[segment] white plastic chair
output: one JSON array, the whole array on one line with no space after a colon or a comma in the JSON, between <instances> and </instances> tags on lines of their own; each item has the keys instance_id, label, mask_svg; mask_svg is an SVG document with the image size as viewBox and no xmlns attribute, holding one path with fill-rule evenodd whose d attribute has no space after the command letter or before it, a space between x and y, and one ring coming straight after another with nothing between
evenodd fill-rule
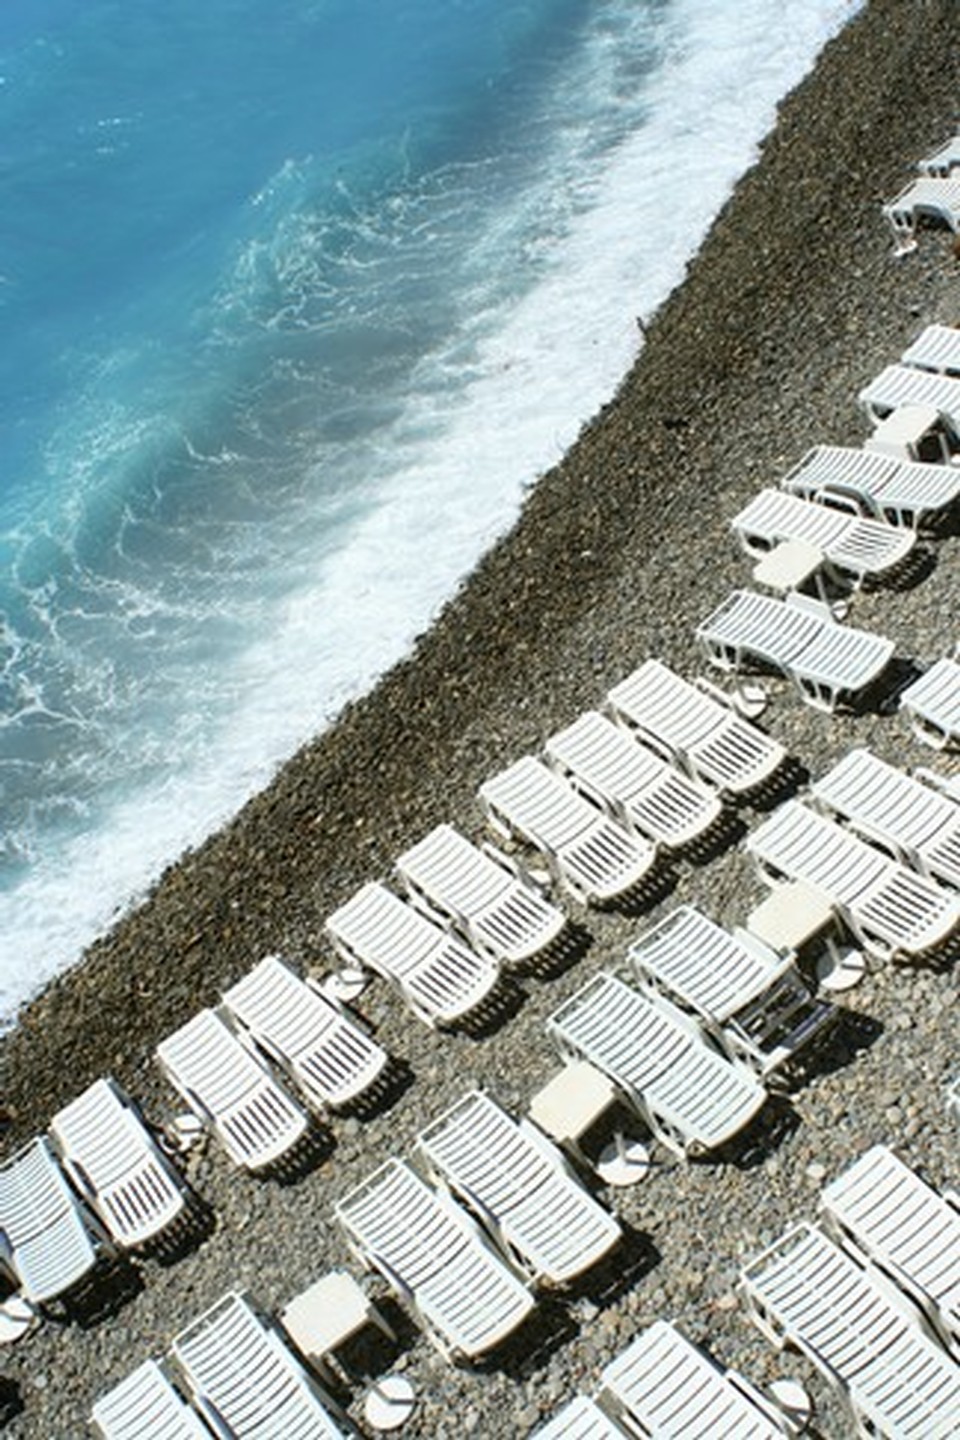
<instances>
[{"instance_id":1,"label":"white plastic chair","mask_svg":"<svg viewBox=\"0 0 960 1440\"><path fill-rule=\"evenodd\" d=\"M919 336L905 349L900 358L900 363L933 373L960 378L960 328L936 323L926 326Z\"/></svg>"},{"instance_id":2,"label":"white plastic chair","mask_svg":"<svg viewBox=\"0 0 960 1440\"><path fill-rule=\"evenodd\" d=\"M746 554L760 558L781 543L799 540L820 549L830 569L856 585L888 576L905 562L916 544L916 533L910 529L893 526L883 521L841 511L782 489L767 488L759 492L732 520L731 526Z\"/></svg>"},{"instance_id":3,"label":"white plastic chair","mask_svg":"<svg viewBox=\"0 0 960 1440\"><path fill-rule=\"evenodd\" d=\"M903 691L900 697L900 708L918 739L934 748L942 750L960 745L960 659L948 656L936 661L915 681Z\"/></svg>"},{"instance_id":4,"label":"white plastic chair","mask_svg":"<svg viewBox=\"0 0 960 1440\"><path fill-rule=\"evenodd\" d=\"M308 981L301 980L278 956L267 956L222 995L227 1010L263 1050L299 1086L312 1105L321 1110L344 1106L364 1094L378 1080L389 1060L383 1048Z\"/></svg>"},{"instance_id":5,"label":"white plastic chair","mask_svg":"<svg viewBox=\"0 0 960 1440\"><path fill-rule=\"evenodd\" d=\"M429 1026L451 1024L478 1007L490 993L499 978L499 967L489 954L471 949L378 882L365 883L353 896L326 919L323 929L346 962L372 970L398 986L413 1009Z\"/></svg>"},{"instance_id":6,"label":"white plastic chair","mask_svg":"<svg viewBox=\"0 0 960 1440\"><path fill-rule=\"evenodd\" d=\"M516 1121L485 1093L476 1089L431 1123L418 1137L418 1146L434 1176L450 1188L488 1229L510 1258L536 1282L564 1285L595 1264L622 1238L619 1224L585 1189L555 1147L529 1123Z\"/></svg>"},{"instance_id":7,"label":"white plastic chair","mask_svg":"<svg viewBox=\"0 0 960 1440\"><path fill-rule=\"evenodd\" d=\"M776 1408L737 1371L724 1369L669 1322L658 1319L602 1370L597 1396L599 1403L621 1421L631 1434L665 1440L779 1440L790 1431Z\"/></svg>"},{"instance_id":8,"label":"white plastic chair","mask_svg":"<svg viewBox=\"0 0 960 1440\"><path fill-rule=\"evenodd\" d=\"M584 1059L608 1076L658 1137L671 1151L687 1158L711 1151L738 1134L762 1108L768 1092L747 1068L729 1060L709 1042L696 1022L661 998L655 999L601 970L547 1019L547 1029L564 1058Z\"/></svg>"},{"instance_id":9,"label":"white plastic chair","mask_svg":"<svg viewBox=\"0 0 960 1440\"><path fill-rule=\"evenodd\" d=\"M105 1440L210 1440L212 1433L174 1387L156 1361L149 1359L93 1404L92 1417L97 1432Z\"/></svg>"},{"instance_id":10,"label":"white plastic chair","mask_svg":"<svg viewBox=\"0 0 960 1440\"><path fill-rule=\"evenodd\" d=\"M865 1272L813 1225L801 1224L793 1227L742 1270L741 1285L748 1311L762 1332L776 1345L793 1344L839 1391L850 1407L861 1435L894 1437L898 1440L945 1440L956 1436L960 1404L960 1367L908 1317L888 1292L879 1289Z\"/></svg>"},{"instance_id":11,"label":"white plastic chair","mask_svg":"<svg viewBox=\"0 0 960 1440\"><path fill-rule=\"evenodd\" d=\"M783 746L742 716L713 690L689 682L657 659L649 659L609 691L607 702L615 721L636 732L643 743L683 766L692 776L716 787L723 794L738 796L751 792L770 780L787 758Z\"/></svg>"},{"instance_id":12,"label":"white plastic chair","mask_svg":"<svg viewBox=\"0 0 960 1440\"><path fill-rule=\"evenodd\" d=\"M960 498L960 468L946 464L907 460L863 449L821 445L809 450L797 465L781 479L780 489L826 507L854 511L897 527L921 529L931 526Z\"/></svg>"},{"instance_id":13,"label":"white plastic chair","mask_svg":"<svg viewBox=\"0 0 960 1440\"><path fill-rule=\"evenodd\" d=\"M927 878L894 861L837 823L796 800L789 800L746 837L746 850L752 855L762 876L775 886L785 879L803 881L824 893L861 944L874 957L887 960L902 956L916 956L932 950L949 938L960 921L960 900Z\"/></svg>"},{"instance_id":14,"label":"white plastic chair","mask_svg":"<svg viewBox=\"0 0 960 1440\"><path fill-rule=\"evenodd\" d=\"M486 1242L477 1227L449 1196L437 1193L399 1159L391 1159L369 1176L363 1184L336 1203L335 1212L358 1259L368 1268L378 1271L419 1316L431 1339L446 1357L472 1359L492 1349L510 1335L533 1310L535 1302L527 1287Z\"/></svg>"},{"instance_id":15,"label":"white plastic chair","mask_svg":"<svg viewBox=\"0 0 960 1440\"><path fill-rule=\"evenodd\" d=\"M864 838L892 852L896 858L936 880L960 889L960 804L939 791L878 758L870 750L855 748L810 787L812 795L823 810L849 823Z\"/></svg>"},{"instance_id":16,"label":"white plastic chair","mask_svg":"<svg viewBox=\"0 0 960 1440\"><path fill-rule=\"evenodd\" d=\"M932 374L909 365L891 364L886 367L858 393L857 400L867 419L874 423L881 421L894 411L906 405L919 405L932 407L945 417L955 432L960 432L960 380L939 374Z\"/></svg>"},{"instance_id":17,"label":"white plastic chair","mask_svg":"<svg viewBox=\"0 0 960 1440\"><path fill-rule=\"evenodd\" d=\"M538 955L559 937L566 923L564 914L549 902L521 868L491 847L478 848L448 824L440 824L395 861L399 877L414 901L420 900L455 924L477 949L489 952L495 959L507 965L518 964Z\"/></svg>"},{"instance_id":18,"label":"white plastic chair","mask_svg":"<svg viewBox=\"0 0 960 1440\"><path fill-rule=\"evenodd\" d=\"M525 756L480 786L479 797L490 824L503 836L517 835L543 853L557 881L583 904L612 902L634 889L648 873L656 858L655 847L611 820L535 757Z\"/></svg>"},{"instance_id":19,"label":"white plastic chair","mask_svg":"<svg viewBox=\"0 0 960 1440\"><path fill-rule=\"evenodd\" d=\"M955 234L960 233L960 180L949 173L945 176L925 174L912 181L892 200L883 205L882 212L893 232L896 255L904 255L917 247L916 232L919 220L932 220L946 226Z\"/></svg>"},{"instance_id":20,"label":"white plastic chair","mask_svg":"<svg viewBox=\"0 0 960 1440\"><path fill-rule=\"evenodd\" d=\"M172 1352L189 1386L194 1406L206 1417L217 1435L225 1434L238 1440L334 1440L347 1434L325 1407L331 1402L302 1367L274 1329L263 1322L240 1293L230 1292L173 1339Z\"/></svg>"},{"instance_id":21,"label":"white plastic chair","mask_svg":"<svg viewBox=\"0 0 960 1440\"><path fill-rule=\"evenodd\" d=\"M638 741L634 734L595 711L586 711L569 727L547 739L544 749L549 764L585 796L635 832L666 848L678 848L698 839L715 824L722 812L722 804L715 790L680 773L674 766Z\"/></svg>"},{"instance_id":22,"label":"white plastic chair","mask_svg":"<svg viewBox=\"0 0 960 1440\"><path fill-rule=\"evenodd\" d=\"M894 653L894 643L882 636L838 623L826 606L807 597L793 594L784 601L752 591L736 590L697 629L696 636L707 658L721 669L738 670L759 664L784 673L797 687L803 699L813 707L833 712L843 702L853 702L884 673Z\"/></svg>"},{"instance_id":23,"label":"white plastic chair","mask_svg":"<svg viewBox=\"0 0 960 1440\"><path fill-rule=\"evenodd\" d=\"M99 1079L54 1116L48 1129L64 1168L88 1205L99 1217L111 1238L123 1248L137 1248L166 1230L182 1216L188 1199L184 1184L143 1123L130 1101L111 1077Z\"/></svg>"},{"instance_id":24,"label":"white plastic chair","mask_svg":"<svg viewBox=\"0 0 960 1440\"><path fill-rule=\"evenodd\" d=\"M57 1297L85 1278L97 1263L96 1237L55 1159L47 1138L38 1136L0 1164L0 1261L9 1269L23 1296L33 1304L41 1304Z\"/></svg>"},{"instance_id":25,"label":"white plastic chair","mask_svg":"<svg viewBox=\"0 0 960 1440\"><path fill-rule=\"evenodd\" d=\"M633 943L628 955L639 983L650 993L661 994L693 1012L731 1058L745 1062L765 1081L777 1073L836 1020L835 1006L814 999L797 970L792 955L780 956L744 930L731 934L691 905L677 908Z\"/></svg>"},{"instance_id":26,"label":"white plastic chair","mask_svg":"<svg viewBox=\"0 0 960 1440\"><path fill-rule=\"evenodd\" d=\"M157 1047L156 1055L166 1075L193 1111L216 1134L233 1161L253 1171L278 1161L298 1142L308 1129L308 1118L268 1070L242 1043L214 1010L204 1009Z\"/></svg>"},{"instance_id":27,"label":"white plastic chair","mask_svg":"<svg viewBox=\"0 0 960 1440\"><path fill-rule=\"evenodd\" d=\"M960 1360L960 1197L951 1193L940 1195L886 1145L875 1145L821 1191L820 1204L825 1226L841 1243L852 1247L855 1257L886 1272L920 1308L945 1345Z\"/></svg>"}]
</instances>

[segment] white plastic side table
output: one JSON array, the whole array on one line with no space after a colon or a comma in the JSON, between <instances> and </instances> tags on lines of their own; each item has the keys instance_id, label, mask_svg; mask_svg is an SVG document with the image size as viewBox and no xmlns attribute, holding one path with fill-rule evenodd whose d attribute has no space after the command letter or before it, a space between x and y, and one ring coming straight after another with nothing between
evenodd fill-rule
<instances>
[{"instance_id":1,"label":"white plastic side table","mask_svg":"<svg viewBox=\"0 0 960 1440\"><path fill-rule=\"evenodd\" d=\"M619 1099L617 1087L589 1062L578 1060L565 1065L530 1101L529 1118L554 1141L565 1148L588 1168L594 1168L604 1181L613 1186L623 1186L635 1183L646 1175L649 1164L649 1156L645 1146L638 1140L626 1137L617 1130L612 1142L606 1147L593 1167L581 1148L581 1138Z\"/></svg>"},{"instance_id":2,"label":"white plastic side table","mask_svg":"<svg viewBox=\"0 0 960 1440\"><path fill-rule=\"evenodd\" d=\"M361 1286L347 1271L335 1270L323 1276L294 1298L280 1313L280 1321L299 1351L321 1369L329 1368L331 1355L338 1347L369 1323L376 1325L389 1339L396 1340L395 1334Z\"/></svg>"}]
</instances>

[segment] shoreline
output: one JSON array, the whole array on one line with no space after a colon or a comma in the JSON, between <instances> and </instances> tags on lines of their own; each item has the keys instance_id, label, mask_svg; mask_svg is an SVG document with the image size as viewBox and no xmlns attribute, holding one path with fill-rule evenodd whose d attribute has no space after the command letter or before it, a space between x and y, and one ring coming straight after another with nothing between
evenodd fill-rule
<instances>
[{"instance_id":1,"label":"shoreline","mask_svg":"<svg viewBox=\"0 0 960 1440\"><path fill-rule=\"evenodd\" d=\"M684 281L645 324L645 346L615 396L585 428L566 456L530 492L518 524L487 553L410 655L292 759L229 825L166 870L149 898L21 1012L18 1025L0 1044L6 1154L101 1073L113 1073L157 1120L176 1110L150 1058L157 1042L270 951L284 952L304 971L329 967L322 920L366 879L387 877L395 854L443 819L482 834L475 792L481 782L587 708L647 655L659 655L689 676L704 671L694 649L694 625L750 573L727 531L730 518L752 493L777 479L815 442L860 444L867 431L855 408L855 392L929 320L960 320L960 271L945 234L933 231L913 257L895 263L879 206L907 182L912 164L951 133L960 78L952 5L873 0L826 47L812 72L780 106L776 127L710 230ZM576 914L592 938L585 956L559 978L532 987L518 1010L483 1041L427 1033L380 981L359 1002L387 1048L407 1061L415 1079L402 1100L368 1125L337 1124L337 1155L292 1189L237 1177L213 1151L202 1163L198 1188L212 1198L219 1231L196 1253L153 1272L133 1306L91 1330L70 1326L76 1348L67 1364L53 1324L7 1353L26 1402L11 1435L74 1433L92 1398L232 1283L250 1283L267 1305L286 1298L283 1287L321 1273L321 1253L343 1264L340 1237L317 1216L450 1100L477 1083L518 1107L548 1065L542 1018L661 912L655 906L636 916ZM950 975L920 970L907 981L880 974L853 1005L912 1050L869 1053L800 1095L803 1135L778 1163L785 1174L802 1177L811 1146L848 1146L876 1127L871 1113L857 1131L822 1134L813 1103L876 1080L869 1064L903 1063L949 1041ZM850 623L891 634L899 655L930 659L947 648L960 582L956 536L939 545L933 570L916 589L856 595ZM899 763L928 763L897 720L868 714L825 720L773 685L768 725L813 772L855 743L868 743ZM714 918L738 924L758 897L743 856L732 852L680 878L663 908L706 891ZM646 1213L673 1188L700 1205L713 1194L710 1165L650 1180L630 1202L659 1243L663 1226ZM722 1165L716 1210L701 1213L702 1250L728 1215L759 1203L755 1175ZM712 1310L707 1333L752 1358L754 1379L764 1351L741 1318ZM415 1371L477 1408L469 1377L434 1369L425 1343L416 1344ZM654 1271L639 1286L644 1315L656 1289L676 1308L675 1281ZM910 1141L935 1172L950 1165L920 1128ZM914 1005L928 1028L901 1037L889 1017ZM44 1400L31 1379L37 1363L55 1374ZM539 1375L522 1406L553 1403ZM284 1246L257 1247L283 1217ZM425 1418L406 1434L454 1433ZM921 1102L939 1078L910 1076ZM32 1429L45 1404L47 1429Z\"/></svg>"}]
</instances>

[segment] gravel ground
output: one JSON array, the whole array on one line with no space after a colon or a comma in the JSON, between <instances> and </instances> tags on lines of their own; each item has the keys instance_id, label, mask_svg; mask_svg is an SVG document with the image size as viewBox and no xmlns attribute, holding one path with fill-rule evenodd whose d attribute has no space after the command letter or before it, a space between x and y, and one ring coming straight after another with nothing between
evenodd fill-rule
<instances>
[{"instance_id":1,"label":"gravel ground","mask_svg":"<svg viewBox=\"0 0 960 1440\"><path fill-rule=\"evenodd\" d=\"M879 205L909 180L913 161L950 135L960 83L956 1L872 0L782 107L776 128L709 235L684 284L646 325L645 351L618 394L531 493L519 524L492 550L403 664L297 756L230 826L168 870L151 897L32 1005L0 1051L8 1153L100 1073L114 1073L159 1124L177 1109L151 1058L156 1043L269 951L284 951L302 970L322 974L332 965L322 938L322 920L364 880L388 875L394 855L442 819L481 835L475 792L482 780L591 706L647 655L658 654L688 675L702 673L693 628L750 570L729 536L729 517L816 442L860 444L867 432L854 403L857 390L930 321L960 319L960 267L945 232L928 231L910 259L894 261ZM959 1136L945 1118L943 1088L958 1067L953 960L879 969L845 997L835 1043L788 1097L771 1101L756 1132L731 1155L683 1166L657 1147L650 1177L634 1190L600 1193L629 1231L622 1253L569 1297L544 1297L536 1323L478 1371L446 1365L396 1306L400 1352L371 1358L410 1375L421 1397L407 1436L520 1436L577 1390L592 1388L603 1365L656 1316L668 1317L761 1385L789 1373L806 1383L816 1403L815 1433L843 1438L854 1430L834 1396L800 1357L776 1355L749 1322L734 1291L739 1265L799 1216L814 1216L819 1186L875 1140L888 1141L938 1185L957 1178ZM188 1176L212 1215L205 1234L175 1258L151 1258L106 1277L91 1305L51 1320L0 1358L10 1397L10 1437L81 1437L92 1400L148 1355L162 1355L173 1335L228 1288L244 1288L271 1312L332 1264L352 1264L331 1207L390 1153L408 1154L418 1129L474 1085L520 1112L557 1065L543 1021L599 967L621 968L627 943L676 904L691 899L723 923L741 923L764 893L739 842L758 817L757 806L732 813L726 845L711 856L662 868L660 889L631 911L586 912L564 902L581 942L550 974L516 976L499 1019L481 1034L430 1032L377 980L357 1007L396 1058L402 1082L373 1116L333 1119L320 1154L296 1179L254 1179L237 1173L214 1146L190 1154ZM910 583L856 595L849 620L895 640L899 676L945 652L955 639L960 547L956 527L927 541ZM801 782L859 743L902 765L950 766L917 744L888 704L831 719L806 707L775 681L763 723L789 747ZM360 1384L341 1397L359 1417Z\"/></svg>"}]
</instances>

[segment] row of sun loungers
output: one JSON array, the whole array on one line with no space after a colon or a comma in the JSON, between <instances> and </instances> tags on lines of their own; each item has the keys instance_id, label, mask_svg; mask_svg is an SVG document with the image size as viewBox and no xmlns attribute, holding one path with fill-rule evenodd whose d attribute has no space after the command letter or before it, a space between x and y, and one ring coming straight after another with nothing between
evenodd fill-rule
<instances>
[{"instance_id":1,"label":"row of sun loungers","mask_svg":"<svg viewBox=\"0 0 960 1440\"><path fill-rule=\"evenodd\" d=\"M883 213L893 231L896 255L907 254L916 247L916 229L921 220L931 220L941 223L956 233L960 232L960 136L954 136L937 151L920 161L917 168L919 175L892 200L883 206Z\"/></svg>"}]
</instances>

